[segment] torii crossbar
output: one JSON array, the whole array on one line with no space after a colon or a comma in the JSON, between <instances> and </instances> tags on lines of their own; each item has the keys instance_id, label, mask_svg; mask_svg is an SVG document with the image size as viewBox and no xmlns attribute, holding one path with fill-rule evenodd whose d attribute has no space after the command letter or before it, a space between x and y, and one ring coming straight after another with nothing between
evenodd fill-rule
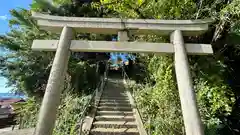
<instances>
[{"instance_id":1,"label":"torii crossbar","mask_svg":"<svg viewBox=\"0 0 240 135\"><path fill-rule=\"evenodd\" d=\"M36 135L51 135L54 127L56 116L57 108L59 105L60 99L61 87L67 67L70 51L83 52L130 52L153 53L170 53L174 54L176 76L184 121L186 131L186 135L203 135L203 129L196 101L195 93L193 87L192 78L191 78L187 54L196 55L206 55L214 53L210 44L200 44L184 43L183 36L194 36L202 34L208 30L208 26L211 22L211 20L164 20L142 19L131 19L109 18L92 18L70 17L52 16L39 13L33 13L32 15L36 20L41 29L47 30L53 32L61 32L60 40L34 40L32 47L33 50L46 51L56 51L54 60L45 93L42 103L35 132ZM73 40L74 31L77 32L107 34L118 34L119 42L105 41L87 41ZM127 31L134 35L149 34L170 36L171 42L169 43L130 42L128 41Z\"/></svg>"}]
</instances>

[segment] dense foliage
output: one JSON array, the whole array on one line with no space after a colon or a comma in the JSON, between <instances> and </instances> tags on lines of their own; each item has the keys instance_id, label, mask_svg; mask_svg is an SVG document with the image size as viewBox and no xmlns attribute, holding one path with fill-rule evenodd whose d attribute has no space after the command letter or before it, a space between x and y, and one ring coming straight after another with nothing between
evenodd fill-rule
<instances>
[{"instance_id":1,"label":"dense foliage","mask_svg":"<svg viewBox=\"0 0 240 135\"><path fill-rule=\"evenodd\" d=\"M62 98L61 103L61 104L58 109L58 113L55 127L54 132L55 135L67 135L65 134L72 135L76 135L78 132L79 125L79 120L81 116L84 105L86 104L89 99L89 96L81 96L67 92L63 94L64 98ZM39 112L40 106L40 104L33 98L29 98L26 103L19 103L21 107L20 107L16 110L18 111L20 116L17 119L18 124L20 129L25 128L31 128L36 126L37 118ZM17 105L18 104L14 105L17 106Z\"/></svg>"},{"instance_id":2,"label":"dense foliage","mask_svg":"<svg viewBox=\"0 0 240 135\"><path fill-rule=\"evenodd\" d=\"M127 0L114 3L114 0L104 0L105 4L112 2L115 4L105 6L118 12L119 12L122 18L144 18L167 19L199 19L212 18L214 22L208 33L200 37L191 37L185 40L188 42L193 42L212 43L215 53L213 57L205 56L191 56L189 59L198 101L198 104L205 127L206 134L239 134L239 128L235 125L239 125L239 117L237 111L233 110L239 110L236 106L239 94L235 88L236 84L230 83L238 77L230 72L237 72L236 66L233 70L229 62L235 63L238 58L238 45L239 31L238 24L239 12L235 9L239 9L239 1L223 1L219 0L213 1L194 1L190 0L180 1L150 1L135 1ZM151 129L151 134L182 134L184 133L179 102L178 94L176 84L173 61L171 57L167 56L160 56L154 55L145 56L139 55L139 66L146 65L140 73L144 72L145 78L139 89L138 85L134 87L137 101L146 120L146 126ZM148 36L135 37L136 40L144 40L156 42L169 40L169 38L167 37ZM157 120L148 125L148 119L152 119ZM134 72L138 68L134 68ZM135 78L139 79L139 77L131 77ZM231 120L227 119L231 116ZM229 74L232 76L228 78Z\"/></svg>"},{"instance_id":3,"label":"dense foliage","mask_svg":"<svg viewBox=\"0 0 240 135\"><path fill-rule=\"evenodd\" d=\"M186 37L187 42L211 43L214 50L214 56L190 56L189 61L193 78L199 107L206 134L239 134L240 120L239 114L240 110L239 106L240 96L239 88L240 76L238 63L240 62L239 52L240 34L240 0L210 0L206 1L202 0L163 0L159 1L153 0L68 0L53 0L53 4L43 0L35 0L32 5L32 10L61 16L98 17L138 18L147 19L202 19L209 18L213 19L213 23L208 31L205 35L197 37ZM50 52L34 52L30 49L33 39L58 39L60 34L54 34L47 31L40 30L35 21L30 17L31 13L25 9L14 9L10 11L13 18L9 20L9 24L11 31L0 37L0 44L11 53L1 58L1 65L2 75L6 77L9 81L9 86L15 86L15 92L22 92L33 98L29 102L25 108L24 117L28 115L27 111L33 109L31 113L33 117L24 123L24 127L31 127L35 125L39 102L44 93L54 54ZM147 55L137 54L136 64L128 70L129 76L138 83L131 86L144 120L147 129L154 135L184 134L184 128L177 88L174 68L173 57L168 55L161 56L152 54ZM82 97L90 92L95 87L96 81L96 62L108 59L107 53L72 53L70 58L69 67L66 78L65 92L71 90L74 94L68 94L68 96L63 96L61 106L67 106L61 109L55 130L55 134L71 134L78 118L81 108L85 101ZM154 35L147 35L137 36L129 34L131 40L157 42L169 42L169 37L162 37ZM81 33L77 33L75 39L100 40L111 40L114 35L104 35ZM74 109L75 105L79 105L78 107Z\"/></svg>"}]
</instances>

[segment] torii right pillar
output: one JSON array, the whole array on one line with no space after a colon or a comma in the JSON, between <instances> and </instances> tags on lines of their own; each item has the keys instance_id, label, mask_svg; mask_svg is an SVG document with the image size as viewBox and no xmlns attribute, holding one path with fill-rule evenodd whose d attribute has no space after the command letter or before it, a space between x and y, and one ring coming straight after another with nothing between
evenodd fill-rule
<instances>
[{"instance_id":1,"label":"torii right pillar","mask_svg":"<svg viewBox=\"0 0 240 135\"><path fill-rule=\"evenodd\" d=\"M179 30L175 30L171 35L171 42L173 43L174 47L175 70L176 74L177 81L180 99L181 101L181 105L184 122L186 133L186 135L204 135L203 129L200 116L197 105L196 100L195 92L193 88L193 85L189 66L188 59L184 42L182 32Z\"/></svg>"}]
</instances>

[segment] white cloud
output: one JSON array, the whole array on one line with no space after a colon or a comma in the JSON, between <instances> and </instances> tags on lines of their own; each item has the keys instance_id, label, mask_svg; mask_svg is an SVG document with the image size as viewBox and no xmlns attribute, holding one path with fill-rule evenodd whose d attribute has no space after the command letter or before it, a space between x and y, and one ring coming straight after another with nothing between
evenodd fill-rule
<instances>
[{"instance_id":1,"label":"white cloud","mask_svg":"<svg viewBox=\"0 0 240 135\"><path fill-rule=\"evenodd\" d=\"M0 16L0 20L7 20L8 16L7 18L7 15L2 15L4 16Z\"/></svg>"}]
</instances>

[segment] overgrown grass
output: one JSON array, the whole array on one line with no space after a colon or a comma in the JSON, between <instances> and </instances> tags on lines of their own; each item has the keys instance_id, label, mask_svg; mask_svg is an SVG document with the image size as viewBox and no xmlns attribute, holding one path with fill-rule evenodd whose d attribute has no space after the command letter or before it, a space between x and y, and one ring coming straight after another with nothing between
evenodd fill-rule
<instances>
[{"instance_id":1,"label":"overgrown grass","mask_svg":"<svg viewBox=\"0 0 240 135\"><path fill-rule=\"evenodd\" d=\"M77 95L75 95L67 94L65 98L63 98L63 99L60 106L59 107L59 112L57 117L56 124L54 131L54 135L75 135L77 134L77 130L79 130L80 129L76 129L81 115L83 110L83 108L87 102L89 100L90 96L84 96L80 97Z\"/></svg>"},{"instance_id":2,"label":"overgrown grass","mask_svg":"<svg viewBox=\"0 0 240 135\"><path fill-rule=\"evenodd\" d=\"M62 95L61 103L58 109L58 113L56 122L55 124L54 135L76 135L78 129L76 129L78 123L84 106L87 102L89 100L90 96L84 96L80 97L76 94L72 94L69 92ZM21 128L34 128L36 125L38 115L39 111L40 105L34 98L31 98L27 100L26 104L23 105L21 111L19 115L18 122L19 123Z\"/></svg>"},{"instance_id":3,"label":"overgrown grass","mask_svg":"<svg viewBox=\"0 0 240 135\"><path fill-rule=\"evenodd\" d=\"M154 57L149 61L149 65L148 70L152 72L149 79L147 84L141 85L134 85L130 86L133 91L136 100L144 121L146 127L149 133L149 129L152 135L179 135L183 134L183 121L182 119L180 103L176 86L176 82L175 82L172 64L172 58L167 56L168 57L162 56L164 57ZM156 82L154 86L152 86L151 80L154 80ZM163 62L155 62L157 61L165 61Z\"/></svg>"}]
</instances>

